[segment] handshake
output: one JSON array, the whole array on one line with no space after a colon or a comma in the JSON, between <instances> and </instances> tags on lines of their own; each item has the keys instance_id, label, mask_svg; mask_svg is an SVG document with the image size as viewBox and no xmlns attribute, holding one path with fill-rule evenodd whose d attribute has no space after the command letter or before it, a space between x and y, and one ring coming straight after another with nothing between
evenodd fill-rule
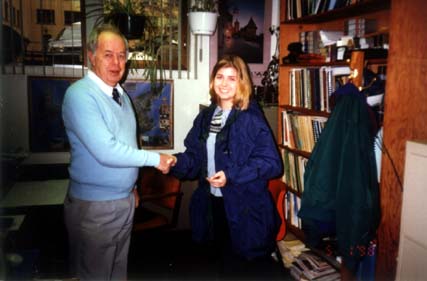
<instances>
[{"instance_id":1,"label":"handshake","mask_svg":"<svg viewBox=\"0 0 427 281\"><path fill-rule=\"evenodd\" d=\"M164 174L170 173L169 172L171 167L172 167L176 164L177 160L177 159L175 156L167 154L160 153L160 161L159 165L156 168L162 172Z\"/></svg>"}]
</instances>

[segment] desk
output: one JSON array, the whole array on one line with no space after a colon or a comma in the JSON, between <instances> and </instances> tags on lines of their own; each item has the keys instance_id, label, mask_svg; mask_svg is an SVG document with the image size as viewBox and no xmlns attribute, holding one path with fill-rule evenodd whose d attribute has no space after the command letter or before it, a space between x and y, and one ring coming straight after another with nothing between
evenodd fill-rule
<instances>
[{"instance_id":1,"label":"desk","mask_svg":"<svg viewBox=\"0 0 427 281\"><path fill-rule=\"evenodd\" d=\"M12 208L28 206L58 205L62 205L66 195L69 179L57 180L35 181L15 182L9 191L0 203L0 208Z\"/></svg>"},{"instance_id":2,"label":"desk","mask_svg":"<svg viewBox=\"0 0 427 281\"><path fill-rule=\"evenodd\" d=\"M10 225L8 225L2 226L2 229L0 229L0 233L5 234L7 234L8 231L18 231L21 225L24 220L25 216L26 215L22 214L20 215L0 215L0 220L6 219L4 220L11 219L12 221Z\"/></svg>"},{"instance_id":3,"label":"desk","mask_svg":"<svg viewBox=\"0 0 427 281\"><path fill-rule=\"evenodd\" d=\"M67 264L66 231L63 219L63 202L67 192L69 179L56 180L15 182L7 193L0 202L0 207L2 210L2 217L10 217L14 218L13 224L0 237L2 238L0 242L4 247L4 254L17 255L23 259L19 264L8 267L9 271L7 277L13 280L32 280L36 274L50 271L52 267L58 267L58 271L66 272L65 269ZM8 260L7 266L13 264ZM33 270L37 268L38 273Z\"/></svg>"}]
</instances>

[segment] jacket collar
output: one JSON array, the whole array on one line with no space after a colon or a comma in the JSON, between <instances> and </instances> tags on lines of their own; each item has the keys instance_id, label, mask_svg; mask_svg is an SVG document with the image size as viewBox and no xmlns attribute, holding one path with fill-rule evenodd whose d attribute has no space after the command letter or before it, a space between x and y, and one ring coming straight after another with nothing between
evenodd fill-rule
<instances>
[{"instance_id":1,"label":"jacket collar","mask_svg":"<svg viewBox=\"0 0 427 281\"><path fill-rule=\"evenodd\" d=\"M209 129L211 120L217 106L217 104L213 103L208 107L208 108L203 111L202 124L201 133L201 137L205 142L208 137L209 135ZM229 127L234 123L238 115L240 114L241 110L240 110L233 108L230 113L224 126L218 134L218 138L222 138L221 136L226 132L228 132Z\"/></svg>"}]
</instances>

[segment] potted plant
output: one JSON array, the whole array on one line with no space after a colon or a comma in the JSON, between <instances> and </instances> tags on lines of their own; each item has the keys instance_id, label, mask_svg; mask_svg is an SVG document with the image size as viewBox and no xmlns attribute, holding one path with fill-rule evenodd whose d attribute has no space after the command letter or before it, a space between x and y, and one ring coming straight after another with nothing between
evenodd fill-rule
<instances>
[{"instance_id":1,"label":"potted plant","mask_svg":"<svg viewBox=\"0 0 427 281\"><path fill-rule=\"evenodd\" d=\"M195 0L193 5L190 9L188 14L189 20L190 29L194 35L211 35L215 32L218 15L217 10L217 1L211 0Z\"/></svg>"},{"instance_id":2,"label":"potted plant","mask_svg":"<svg viewBox=\"0 0 427 281\"><path fill-rule=\"evenodd\" d=\"M142 77L151 82L153 86L158 85L162 86L164 78L164 71L157 59L156 46L155 38L158 32L150 22L150 17L144 14L144 8L141 0L109 0L109 1L87 4L88 12L87 17L95 17L94 27L104 23L110 23L118 27L118 28L129 41L130 51L130 56L128 59L128 69L132 74L136 69L143 68Z\"/></svg>"},{"instance_id":3,"label":"potted plant","mask_svg":"<svg viewBox=\"0 0 427 281\"><path fill-rule=\"evenodd\" d=\"M123 2L117 1L110 1L106 2L105 10L112 11L108 14L104 15L104 22L110 22L117 26L127 39L135 39L139 38L143 35L144 31L144 27L146 19L143 13L143 8L140 1L134 0L127 0Z\"/></svg>"},{"instance_id":4,"label":"potted plant","mask_svg":"<svg viewBox=\"0 0 427 281\"><path fill-rule=\"evenodd\" d=\"M111 0L102 2L87 4L88 10L88 17L96 17L95 22L95 26L104 23L111 23L118 27L127 39L135 39L139 38L143 35L146 18L143 13L143 7L140 0Z\"/></svg>"}]
</instances>

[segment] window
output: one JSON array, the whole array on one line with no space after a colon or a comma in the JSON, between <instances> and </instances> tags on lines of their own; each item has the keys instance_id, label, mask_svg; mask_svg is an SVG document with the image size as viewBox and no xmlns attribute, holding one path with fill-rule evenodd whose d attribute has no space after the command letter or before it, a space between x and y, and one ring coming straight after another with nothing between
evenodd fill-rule
<instances>
[{"instance_id":1,"label":"window","mask_svg":"<svg viewBox=\"0 0 427 281\"><path fill-rule=\"evenodd\" d=\"M17 26L17 21L16 12L16 8L12 6L11 20L11 24L14 26Z\"/></svg>"},{"instance_id":2,"label":"window","mask_svg":"<svg viewBox=\"0 0 427 281\"><path fill-rule=\"evenodd\" d=\"M88 2L100 3L101 10L106 7L102 3L109 0L23 0L13 0L23 9L16 9L12 12L11 0L3 0L4 4L3 21L7 21L10 31L2 34L10 35L6 41L15 43L1 45L3 56L3 73L17 72L29 65L48 67L45 71L56 71L61 68L77 68L86 62L86 56L84 47L86 35L85 30L87 15L83 14L82 7L86 7L84 12L88 13ZM131 0L140 3L144 10L143 12L149 22L144 29L144 35L135 39L129 39L130 52L136 62L135 67L140 68L148 68L148 64L154 61L162 66L164 70L184 70L188 69L189 61L187 46L187 24L186 20L187 0L180 1L176 0ZM146 55L148 47L154 50L151 54L153 59ZM152 45L147 44L148 40Z\"/></svg>"},{"instance_id":3,"label":"window","mask_svg":"<svg viewBox=\"0 0 427 281\"><path fill-rule=\"evenodd\" d=\"M17 22L16 26L19 28L21 28L21 26L22 18L20 10L17 10Z\"/></svg>"},{"instance_id":4,"label":"window","mask_svg":"<svg viewBox=\"0 0 427 281\"><path fill-rule=\"evenodd\" d=\"M3 2L5 3L4 6L4 19L5 21L9 21L9 5L8 1Z\"/></svg>"},{"instance_id":5,"label":"window","mask_svg":"<svg viewBox=\"0 0 427 281\"><path fill-rule=\"evenodd\" d=\"M147 19L146 27L142 38L134 40L129 40L129 45L131 53L136 54L135 58L144 57L145 47L150 44L155 49L149 56L157 56L158 61L164 69L175 70L188 69L188 59L186 45L187 40L186 7L186 1L164 0L141 0L141 4L143 8L143 13ZM140 67L145 68L145 62L139 62Z\"/></svg>"},{"instance_id":6,"label":"window","mask_svg":"<svg viewBox=\"0 0 427 281\"><path fill-rule=\"evenodd\" d=\"M55 24L55 10L41 9L37 9L37 24L46 24L50 25Z\"/></svg>"},{"instance_id":7,"label":"window","mask_svg":"<svg viewBox=\"0 0 427 281\"><path fill-rule=\"evenodd\" d=\"M80 12L72 11L64 11L64 25L70 25L75 22L80 22L81 20L81 14Z\"/></svg>"}]
</instances>

